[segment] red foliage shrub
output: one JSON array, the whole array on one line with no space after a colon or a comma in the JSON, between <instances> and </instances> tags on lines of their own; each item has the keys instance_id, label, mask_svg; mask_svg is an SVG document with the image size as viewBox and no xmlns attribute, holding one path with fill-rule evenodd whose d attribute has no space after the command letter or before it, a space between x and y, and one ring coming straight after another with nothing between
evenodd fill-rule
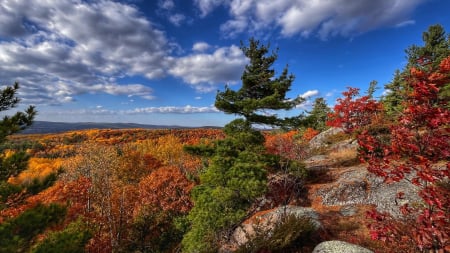
<instances>
[{"instance_id":1,"label":"red foliage shrub","mask_svg":"<svg viewBox=\"0 0 450 253\"><path fill-rule=\"evenodd\" d=\"M380 213L375 210L367 214L376 222L370 225L373 238L391 242L402 243L406 240L414 243L418 249L442 249L449 245L450 225L450 189L447 185L450 173L450 163L448 159L450 155L450 112L447 101L439 97L439 90L450 82L450 57L442 61L440 69L437 73L413 68L407 84L412 87L405 102L405 108L398 120L399 124L391 124L391 139L389 143L383 143L373 136L364 131L358 136L361 149L361 157L368 162L368 170L373 173L384 178L385 183L396 182L404 179L408 176L408 181L419 187L419 195L424 202L416 206L402 205L399 210L406 218L407 226L395 225L389 215ZM403 198L404 193L398 192L397 200Z\"/></svg>"}]
</instances>

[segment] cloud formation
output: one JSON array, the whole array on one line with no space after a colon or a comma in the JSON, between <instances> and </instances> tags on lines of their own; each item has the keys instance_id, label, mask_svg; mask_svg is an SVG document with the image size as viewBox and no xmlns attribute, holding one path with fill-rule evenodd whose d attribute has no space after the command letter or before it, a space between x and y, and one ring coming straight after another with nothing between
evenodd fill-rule
<instances>
[{"instance_id":1,"label":"cloud formation","mask_svg":"<svg viewBox=\"0 0 450 253\"><path fill-rule=\"evenodd\" d=\"M128 110L113 110L107 109L102 106L96 106L95 108L74 110L69 110L55 112L58 114L69 115L126 115L149 114L186 114L209 113L215 113L220 111L212 105L210 106L199 107L188 105L184 106L170 106L152 107L148 107L136 108Z\"/></svg>"},{"instance_id":2,"label":"cloud formation","mask_svg":"<svg viewBox=\"0 0 450 253\"><path fill-rule=\"evenodd\" d=\"M229 1L217 0L196 0L195 2L201 13L201 16L205 16L221 5L227 6L231 18L220 27L226 36L232 36L245 31L256 33L260 33L278 28L283 36L288 37L298 35L306 37L313 34L324 40L331 36L353 36L381 27L402 24L411 24L412 20L409 20L409 16L415 8L427 0L380 0L376 1L370 0L349 1L343 0L337 0L333 1L323 0L312 1L308 0L233 0Z\"/></svg>"},{"instance_id":3,"label":"cloud formation","mask_svg":"<svg viewBox=\"0 0 450 253\"><path fill-rule=\"evenodd\" d=\"M216 107L212 106L202 107L198 107L187 105L186 106L180 107L172 106L158 107L154 107L136 108L132 110L122 111L122 113L127 114L142 114L163 113L174 113L181 114L202 113L212 113L219 112L219 111Z\"/></svg>"},{"instance_id":4,"label":"cloud formation","mask_svg":"<svg viewBox=\"0 0 450 253\"><path fill-rule=\"evenodd\" d=\"M215 50L212 54L200 53L195 53L179 58L175 60L173 66L169 69L169 73L180 78L185 82L189 84L197 90L201 92L208 92L216 90L218 83L235 83L239 78L248 60L243 54L239 47L233 45L229 47L222 47ZM195 50L205 49L205 45L196 43L193 48Z\"/></svg>"},{"instance_id":5,"label":"cloud formation","mask_svg":"<svg viewBox=\"0 0 450 253\"><path fill-rule=\"evenodd\" d=\"M41 104L59 104L75 101L77 95L88 93L105 93L113 95L127 95L136 96L146 99L154 99L154 91L146 85L137 83L125 84L118 82L121 78L139 76L152 80L173 74L199 90L205 91L212 90L218 82L233 80L237 76L231 72L242 67L243 56L237 56L234 48L221 48L210 54L200 53L201 48L205 49L205 45L197 45L197 52L181 58L173 55L173 48L180 47L174 42L169 40L164 31L158 28L133 5L114 1L84 1L78 0L56 1L36 1L19 0L0 2L0 71L3 84L10 84L18 80L22 85L20 95L26 103ZM170 12L175 8L174 2L170 0L158 1L158 7ZM186 18L181 14L173 14L168 18L174 25L179 25ZM197 70L208 64L216 64L219 62L225 63L222 69L207 68L205 73ZM186 67L195 70L184 76Z\"/></svg>"},{"instance_id":6,"label":"cloud formation","mask_svg":"<svg viewBox=\"0 0 450 253\"><path fill-rule=\"evenodd\" d=\"M24 85L21 94L28 103L56 104L73 101L73 96L84 93L105 93L115 95L135 95L147 99L153 98L152 89L141 84L118 85L114 80L127 75L142 75L150 79L160 77L164 75L167 62L168 42L163 32L157 29L133 7L116 2L104 1L93 2L71 1L23 1L3 1L0 5L0 35L8 40L0 41L0 69L2 80L12 82L16 80Z\"/></svg>"},{"instance_id":7,"label":"cloud formation","mask_svg":"<svg viewBox=\"0 0 450 253\"><path fill-rule=\"evenodd\" d=\"M304 93L299 96L305 99L307 99L311 97L316 96L320 93L319 92L318 90L309 90Z\"/></svg>"}]
</instances>

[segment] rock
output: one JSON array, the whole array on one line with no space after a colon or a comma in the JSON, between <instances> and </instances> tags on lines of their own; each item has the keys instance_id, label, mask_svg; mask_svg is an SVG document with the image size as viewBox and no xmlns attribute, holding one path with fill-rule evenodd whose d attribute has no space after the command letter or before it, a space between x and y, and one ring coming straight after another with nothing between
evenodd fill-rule
<instances>
[{"instance_id":1,"label":"rock","mask_svg":"<svg viewBox=\"0 0 450 253\"><path fill-rule=\"evenodd\" d=\"M248 242L249 238L255 235L256 231L258 230L262 232L270 234L270 232L281 220L286 215L290 215L292 214L298 217L305 217L309 218L314 225L316 229L322 228L317 212L310 208L288 205L286 206L282 206L269 211L263 211L256 214L253 217L246 221L233 232L232 238L233 244L238 245L243 245Z\"/></svg>"},{"instance_id":2,"label":"rock","mask_svg":"<svg viewBox=\"0 0 450 253\"><path fill-rule=\"evenodd\" d=\"M318 195L322 197L322 201L323 205L330 206L343 206L359 204L366 204L368 201L368 189L369 187L367 182L365 179L367 175L367 170L363 167L357 167L355 168L343 173L337 178L336 182L326 187L324 187L318 191Z\"/></svg>"},{"instance_id":3,"label":"rock","mask_svg":"<svg viewBox=\"0 0 450 253\"><path fill-rule=\"evenodd\" d=\"M385 184L381 178L369 173L363 165L351 167L348 171L341 174L334 183L320 189L316 194L322 198L322 204L328 206L350 206L358 204L372 204L376 205L378 211L383 212L387 212L396 217L401 217L399 206L405 203L420 203L421 200L417 193L418 188L405 180L389 184ZM395 199L399 191L405 194L401 202Z\"/></svg>"},{"instance_id":4,"label":"rock","mask_svg":"<svg viewBox=\"0 0 450 253\"><path fill-rule=\"evenodd\" d=\"M311 149L313 149L323 147L329 145L326 143L326 139L330 136L343 132L343 129L341 128L331 128L327 130L320 133L310 140L309 144Z\"/></svg>"},{"instance_id":5,"label":"rock","mask_svg":"<svg viewBox=\"0 0 450 253\"><path fill-rule=\"evenodd\" d=\"M383 179L372 174L368 175L367 179L370 185L370 192L368 195L368 200L371 204L375 204L378 211L382 212L386 212L390 213L393 217L398 218L403 216L399 210L400 206L407 203L411 206L417 205L423 203L423 201L418 194L420 188L404 179L398 182L386 184ZM403 192L405 196L401 200L396 198L398 192ZM409 181L414 176L412 175L408 175L407 178Z\"/></svg>"},{"instance_id":6,"label":"rock","mask_svg":"<svg viewBox=\"0 0 450 253\"><path fill-rule=\"evenodd\" d=\"M317 245L314 249L312 253L373 253L373 251L367 249L360 246L342 241L326 241Z\"/></svg>"}]
</instances>

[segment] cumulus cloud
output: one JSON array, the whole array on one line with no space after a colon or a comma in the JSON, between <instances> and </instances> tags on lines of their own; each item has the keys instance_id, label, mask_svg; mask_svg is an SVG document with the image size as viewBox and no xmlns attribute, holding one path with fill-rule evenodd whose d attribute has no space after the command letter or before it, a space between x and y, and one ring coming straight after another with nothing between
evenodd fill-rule
<instances>
[{"instance_id":1,"label":"cumulus cloud","mask_svg":"<svg viewBox=\"0 0 450 253\"><path fill-rule=\"evenodd\" d=\"M198 7L201 13L199 14L203 17L207 15L213 10L217 7L223 4L227 3L227 1L225 0L194 0L194 2Z\"/></svg>"},{"instance_id":2,"label":"cumulus cloud","mask_svg":"<svg viewBox=\"0 0 450 253\"><path fill-rule=\"evenodd\" d=\"M194 44L192 48L193 51L203 52L207 50L211 47L208 43L204 42L198 42Z\"/></svg>"},{"instance_id":3,"label":"cumulus cloud","mask_svg":"<svg viewBox=\"0 0 450 253\"><path fill-rule=\"evenodd\" d=\"M195 0L197 6L201 12L201 16L205 16L221 5L227 6L231 18L220 27L226 36L232 36L245 31L262 33L273 28L280 29L282 35L287 37L297 35L306 37L313 34L324 40L331 36L354 36L380 27L412 24L413 20L408 19L414 9L427 0L412 0L408 1L400 0L363 0L355 1L337 0L333 1L321 0L314 1L306 0L233 0L226 2L218 0Z\"/></svg>"},{"instance_id":4,"label":"cumulus cloud","mask_svg":"<svg viewBox=\"0 0 450 253\"><path fill-rule=\"evenodd\" d=\"M81 1L77 0L59 1L35 1L19 0L0 2L0 70L2 82L11 83L18 80L22 85L19 95L28 103L53 105L75 101L77 95L88 93L105 93L113 95L130 95L148 99L154 99L153 90L144 84L126 84L117 82L124 77L142 76L150 80L160 78L170 74L180 78L200 91L210 91L215 89L218 83L237 81L247 60L236 46L219 48L209 54L205 53L211 46L203 42L194 45L192 54L179 58L172 55L179 45L167 38L165 32L158 28L133 5L114 1ZM187 20L183 14L173 14L175 5L173 0L159 0L158 6L168 17L173 24L178 25ZM205 15L226 1L208 0L196 0Z\"/></svg>"},{"instance_id":5,"label":"cumulus cloud","mask_svg":"<svg viewBox=\"0 0 450 253\"><path fill-rule=\"evenodd\" d=\"M174 2L172 1L174 0L162 0L158 1L158 6L163 9L170 10L174 8L175 6Z\"/></svg>"},{"instance_id":6,"label":"cumulus cloud","mask_svg":"<svg viewBox=\"0 0 450 253\"><path fill-rule=\"evenodd\" d=\"M180 26L182 23L186 18L186 16L182 14L178 13L174 14L169 15L169 20L172 24L176 26Z\"/></svg>"},{"instance_id":7,"label":"cumulus cloud","mask_svg":"<svg viewBox=\"0 0 450 253\"><path fill-rule=\"evenodd\" d=\"M75 116L104 115L134 115L157 114L192 114L211 113L215 113L220 112L217 108L212 105L208 106L200 107L188 105L184 106L172 106L150 107L137 108L126 110L117 110L107 109L100 105L99 105L94 108L90 108L71 110L67 110L51 112L53 113L51 114L68 116L72 115Z\"/></svg>"},{"instance_id":8,"label":"cumulus cloud","mask_svg":"<svg viewBox=\"0 0 450 253\"><path fill-rule=\"evenodd\" d=\"M20 1L3 1L0 5L0 35L10 40L0 41L0 69L3 81L12 82L18 80L22 85L21 94L28 102L37 103L56 104L73 101L73 96L84 93L98 93L102 92L115 95L124 95L131 94L148 99L152 99L152 89L141 84L130 84L120 85L110 81L128 75L142 75L150 79L163 76L167 67L168 42L163 32L157 29L132 6L110 1L87 2L75 1Z\"/></svg>"},{"instance_id":9,"label":"cumulus cloud","mask_svg":"<svg viewBox=\"0 0 450 253\"><path fill-rule=\"evenodd\" d=\"M233 45L229 47L222 47L215 50L212 54L198 53L194 53L174 60L173 66L169 69L169 73L180 78L185 82L189 84L197 90L201 92L209 92L217 89L217 84L222 83L235 83L239 78L248 60L243 54L239 47Z\"/></svg>"},{"instance_id":10,"label":"cumulus cloud","mask_svg":"<svg viewBox=\"0 0 450 253\"><path fill-rule=\"evenodd\" d=\"M296 108L301 110L305 110L310 109L313 103L310 99L310 98L318 95L319 93L319 91L317 90L309 90L303 93L298 96L306 100L302 103L296 106Z\"/></svg>"},{"instance_id":11,"label":"cumulus cloud","mask_svg":"<svg viewBox=\"0 0 450 253\"><path fill-rule=\"evenodd\" d=\"M319 91L317 90L309 90L299 96L305 99L307 99L311 97L315 96L319 94Z\"/></svg>"}]
</instances>

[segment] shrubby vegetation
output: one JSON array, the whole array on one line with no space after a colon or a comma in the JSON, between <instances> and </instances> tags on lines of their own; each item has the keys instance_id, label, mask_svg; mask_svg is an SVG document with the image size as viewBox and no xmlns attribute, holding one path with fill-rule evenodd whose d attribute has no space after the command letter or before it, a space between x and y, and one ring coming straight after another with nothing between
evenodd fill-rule
<instances>
[{"instance_id":1,"label":"shrubby vegetation","mask_svg":"<svg viewBox=\"0 0 450 253\"><path fill-rule=\"evenodd\" d=\"M362 160L367 162L369 171L383 178L386 183L396 182L406 180L419 188L418 194L424 202L414 206L407 203L399 207L405 219L399 220L373 209L367 215L375 221L370 226L372 238L382 240L397 246L402 245L413 245L409 250L443 250L447 247L450 234L450 218L449 213L450 191L447 185L450 174L450 136L448 131L450 122L449 100L447 92L450 84L450 36L445 37L445 32L440 25L430 27L423 37L425 43L424 47L412 46L407 51L409 61L403 73L397 72L392 83L386 86L392 91L380 102L369 96L360 96L357 89L350 88L338 102L331 117L330 125L343 127L347 132L355 132L360 148L359 153ZM397 192L396 201L404 198L404 192Z\"/></svg>"}]
</instances>

